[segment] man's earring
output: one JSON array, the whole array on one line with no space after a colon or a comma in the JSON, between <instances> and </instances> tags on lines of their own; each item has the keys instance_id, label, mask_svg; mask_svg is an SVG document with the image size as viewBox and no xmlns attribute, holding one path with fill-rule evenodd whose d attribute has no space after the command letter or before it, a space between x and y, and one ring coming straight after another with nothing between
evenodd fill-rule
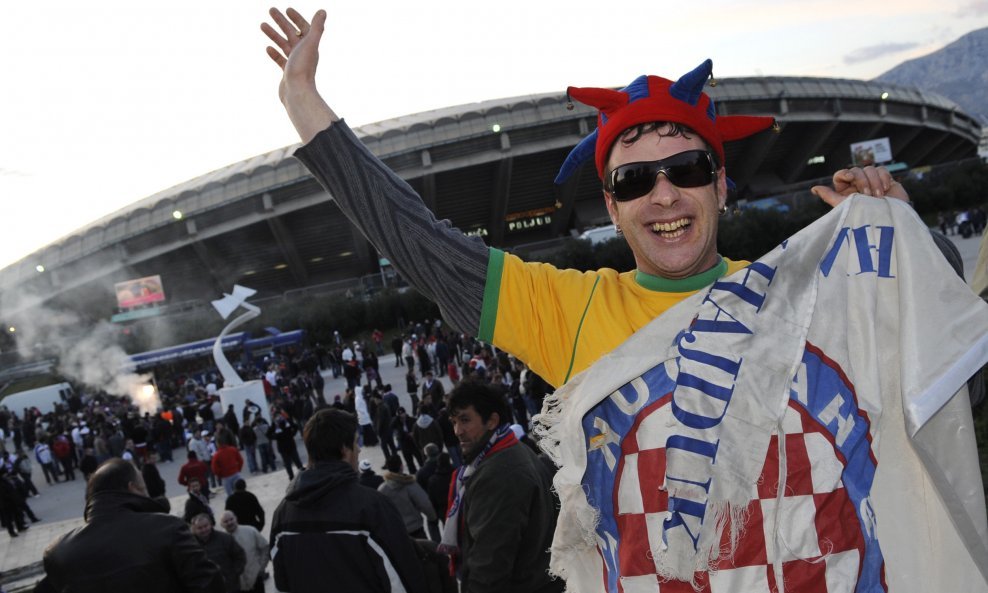
<instances>
[{"instance_id":1,"label":"man's earring","mask_svg":"<svg viewBox=\"0 0 988 593\"><path fill-rule=\"evenodd\" d=\"M726 204L722 206L721 206L718 211L720 215L724 215L728 212L728 208Z\"/></svg>"},{"instance_id":2,"label":"man's earring","mask_svg":"<svg viewBox=\"0 0 988 593\"><path fill-rule=\"evenodd\" d=\"M622 235L623 233L623 232L619 225L615 225L615 233L618 235Z\"/></svg>"}]
</instances>

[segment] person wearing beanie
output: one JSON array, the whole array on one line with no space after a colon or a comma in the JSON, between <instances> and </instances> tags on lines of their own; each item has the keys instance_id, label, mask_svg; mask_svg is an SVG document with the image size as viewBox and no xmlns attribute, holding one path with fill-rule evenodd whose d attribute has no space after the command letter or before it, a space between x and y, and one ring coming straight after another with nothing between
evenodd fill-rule
<instances>
[{"instance_id":1,"label":"person wearing beanie","mask_svg":"<svg viewBox=\"0 0 988 593\"><path fill-rule=\"evenodd\" d=\"M436 446L441 452L443 444L443 435L442 430L431 414L421 411L415 421L415 424L412 430L412 437L417 447L424 452L427 445L432 444Z\"/></svg>"},{"instance_id":2,"label":"person wearing beanie","mask_svg":"<svg viewBox=\"0 0 988 593\"><path fill-rule=\"evenodd\" d=\"M358 482L362 485L375 490L384 483L384 478L379 475L373 470L371 462L367 458L359 461L358 467L359 473Z\"/></svg>"},{"instance_id":3,"label":"person wearing beanie","mask_svg":"<svg viewBox=\"0 0 988 593\"><path fill-rule=\"evenodd\" d=\"M556 180L560 203L592 174L600 180L603 207L633 253L635 270L565 270L522 259L438 220L413 189L370 152L318 92L315 69L327 14L319 10L312 20L273 9L263 31L274 45L267 52L282 71L280 97L304 145L295 153L348 217L414 288L437 303L447 323L515 356L558 391L546 397L535 429L559 470L553 483L562 504L548 569L574 591L692 589L733 590L809 589L825 582L833 590L923 590L921 582L966 583L958 589L988 591L988 532L977 458L957 451L974 451L973 425L964 382L988 360L988 308L950 270L924 224L908 206L908 194L884 167L853 167L836 171L829 184L811 190L835 209L755 262L732 259L717 252L721 217L729 215L730 175L763 159L759 154L743 155L729 143L747 138L758 151L793 151L773 137L774 117L734 115L714 103L712 60L706 60L676 79L644 74L622 88L569 87L567 97L596 111L596 125L563 162ZM511 584L515 592L560 586L528 580ZM479 477L485 469L464 448L464 461ZM450 507L451 516L469 512L470 482L457 489L466 493L467 509ZM791 99L771 95L782 118Z\"/></svg>"},{"instance_id":4,"label":"person wearing beanie","mask_svg":"<svg viewBox=\"0 0 988 593\"><path fill-rule=\"evenodd\" d=\"M401 457L397 454L392 454L386 459L384 478L384 483L378 487L378 491L385 495L395 506L403 518L406 529L410 537L418 539L426 539L426 534L423 527L423 514L429 522L435 522L437 518L431 503L427 494L416 481L414 476L402 472L403 467Z\"/></svg>"}]
</instances>

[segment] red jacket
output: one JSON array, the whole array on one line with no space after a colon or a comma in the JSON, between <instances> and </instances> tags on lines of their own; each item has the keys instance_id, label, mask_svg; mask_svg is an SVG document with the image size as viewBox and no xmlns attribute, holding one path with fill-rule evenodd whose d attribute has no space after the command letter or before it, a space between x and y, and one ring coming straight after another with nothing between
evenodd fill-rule
<instances>
[{"instance_id":1,"label":"red jacket","mask_svg":"<svg viewBox=\"0 0 988 593\"><path fill-rule=\"evenodd\" d=\"M190 480L194 478L198 480L204 489L208 488L207 476L208 470L207 466L203 461L196 459L188 462L181 467L178 477L178 483L186 487Z\"/></svg>"},{"instance_id":2,"label":"red jacket","mask_svg":"<svg viewBox=\"0 0 988 593\"><path fill-rule=\"evenodd\" d=\"M239 451L236 447L227 445L228 446L220 446L216 453L213 455L211 465L213 474L222 479L233 475L239 472L243 466L243 459Z\"/></svg>"}]
</instances>

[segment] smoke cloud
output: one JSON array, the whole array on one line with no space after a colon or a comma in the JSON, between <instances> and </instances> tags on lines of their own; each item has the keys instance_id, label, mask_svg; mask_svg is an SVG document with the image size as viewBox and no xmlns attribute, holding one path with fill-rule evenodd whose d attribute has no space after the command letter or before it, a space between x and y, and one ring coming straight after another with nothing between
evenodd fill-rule
<instances>
[{"instance_id":1,"label":"smoke cloud","mask_svg":"<svg viewBox=\"0 0 988 593\"><path fill-rule=\"evenodd\" d=\"M22 357L35 360L51 356L58 359L57 372L72 382L81 384L92 390L102 390L112 395L129 397L142 413L155 413L160 406L160 400L155 389L148 389L152 375L136 373L129 369L129 357L119 342L119 328L106 321L100 321L93 325L73 312L35 306L13 320L4 320L16 327L18 349ZM21 310L11 301L9 293L4 295L3 310ZM36 304L41 300L22 295L18 298Z\"/></svg>"}]
</instances>

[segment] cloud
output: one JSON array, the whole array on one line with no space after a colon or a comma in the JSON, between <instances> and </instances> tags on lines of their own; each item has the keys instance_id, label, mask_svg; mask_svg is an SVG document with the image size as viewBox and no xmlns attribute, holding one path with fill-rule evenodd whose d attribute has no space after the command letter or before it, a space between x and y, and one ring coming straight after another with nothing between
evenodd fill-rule
<instances>
[{"instance_id":1,"label":"cloud","mask_svg":"<svg viewBox=\"0 0 988 593\"><path fill-rule=\"evenodd\" d=\"M870 61L890 54L894 54L913 49L921 45L916 42L904 42L900 43L890 42L876 45L859 48L845 55L843 59L844 63L848 65Z\"/></svg>"}]
</instances>

